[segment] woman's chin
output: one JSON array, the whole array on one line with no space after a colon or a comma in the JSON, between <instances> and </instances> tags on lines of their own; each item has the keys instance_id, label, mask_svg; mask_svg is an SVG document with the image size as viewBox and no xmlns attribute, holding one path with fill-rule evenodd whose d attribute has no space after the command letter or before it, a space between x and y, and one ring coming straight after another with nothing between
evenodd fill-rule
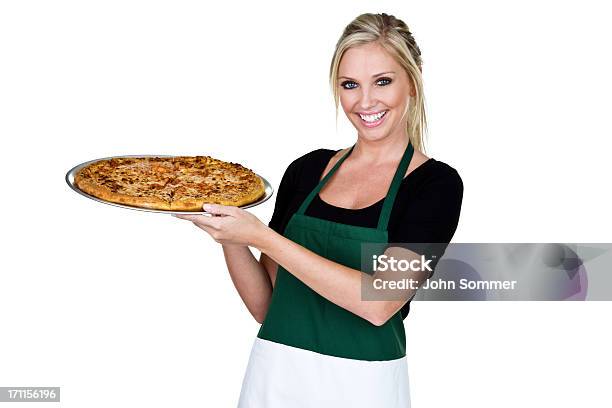
<instances>
[{"instance_id":1,"label":"woman's chin","mask_svg":"<svg viewBox=\"0 0 612 408\"><path fill-rule=\"evenodd\" d=\"M358 133L359 139L364 140L370 142L374 142L378 141L383 140L388 137L388 134L384 132L362 132L360 129Z\"/></svg>"},{"instance_id":2,"label":"woman's chin","mask_svg":"<svg viewBox=\"0 0 612 408\"><path fill-rule=\"evenodd\" d=\"M366 138L371 139L378 139L382 137L388 133L388 126L382 126L373 128L369 128L361 125L353 123L354 127L355 127L359 134Z\"/></svg>"}]
</instances>

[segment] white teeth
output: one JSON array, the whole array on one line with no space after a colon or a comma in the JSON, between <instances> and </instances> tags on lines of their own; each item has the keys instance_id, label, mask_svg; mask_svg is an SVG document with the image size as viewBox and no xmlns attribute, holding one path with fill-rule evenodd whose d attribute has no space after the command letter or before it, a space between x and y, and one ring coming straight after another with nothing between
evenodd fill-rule
<instances>
[{"instance_id":1,"label":"white teeth","mask_svg":"<svg viewBox=\"0 0 612 408\"><path fill-rule=\"evenodd\" d=\"M365 115L359 114L359 115L364 121L369 122L374 122L380 119L386 112L387 111L383 111L373 115Z\"/></svg>"}]
</instances>

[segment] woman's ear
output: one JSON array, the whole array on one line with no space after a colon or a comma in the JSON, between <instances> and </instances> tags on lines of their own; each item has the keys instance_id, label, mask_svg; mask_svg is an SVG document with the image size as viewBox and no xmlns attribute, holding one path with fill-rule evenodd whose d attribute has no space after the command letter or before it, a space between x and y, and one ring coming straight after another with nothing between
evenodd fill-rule
<instances>
[{"instance_id":1,"label":"woman's ear","mask_svg":"<svg viewBox=\"0 0 612 408\"><path fill-rule=\"evenodd\" d=\"M415 97L416 95L416 88L413 80L410 80L410 95L411 97Z\"/></svg>"}]
</instances>

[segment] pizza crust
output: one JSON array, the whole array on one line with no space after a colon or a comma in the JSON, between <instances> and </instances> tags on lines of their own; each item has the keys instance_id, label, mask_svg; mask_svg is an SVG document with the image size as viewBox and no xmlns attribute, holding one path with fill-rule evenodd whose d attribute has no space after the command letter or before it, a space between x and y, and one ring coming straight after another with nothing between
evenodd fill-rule
<instances>
[{"instance_id":1,"label":"pizza crust","mask_svg":"<svg viewBox=\"0 0 612 408\"><path fill-rule=\"evenodd\" d=\"M155 196L135 196L114 192L109 188L103 185L96 184L83 178L79 173L75 178L75 185L88 194L106 201L150 209L171 210L170 202Z\"/></svg>"},{"instance_id":2,"label":"pizza crust","mask_svg":"<svg viewBox=\"0 0 612 408\"><path fill-rule=\"evenodd\" d=\"M222 197L218 197L200 198L200 199L189 197L179 198L171 201L171 205L170 210L175 211L200 211L205 203L209 203L233 206L241 206L249 204L261 198L265 193L265 186L260 177L259 179L259 187L247 195L246 195L240 199L225 199Z\"/></svg>"}]
</instances>

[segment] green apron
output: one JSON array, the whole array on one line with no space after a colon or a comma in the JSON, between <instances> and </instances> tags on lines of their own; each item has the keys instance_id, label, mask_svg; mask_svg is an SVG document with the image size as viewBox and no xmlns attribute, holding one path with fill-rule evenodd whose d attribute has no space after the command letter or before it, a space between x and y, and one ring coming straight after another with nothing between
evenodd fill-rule
<instances>
[{"instance_id":1,"label":"green apron","mask_svg":"<svg viewBox=\"0 0 612 408\"><path fill-rule=\"evenodd\" d=\"M377 326L322 297L279 265L270 305L265 319L253 344L238 403L238 408L337 407L366 408L376 407L395 408L410 408L410 396L403 321L400 310L381 326ZM284 236L326 258L361 271L361 243L388 244L387 227L394 201L413 154L413 146L409 143L399 164L384 202L376 229L344 224L305 215L306 210L314 198L352 151L354 146L341 158L308 196L286 226Z\"/></svg>"},{"instance_id":2,"label":"green apron","mask_svg":"<svg viewBox=\"0 0 612 408\"><path fill-rule=\"evenodd\" d=\"M278 343L331 356L367 361L392 360L404 357L406 340L402 316L400 310L385 323L379 327L324 298L279 265L269 310L256 337ZM323 257L351 268L361 270L361 243L388 243L388 224L395 199L414 152L413 145L409 143L398 166L383 204L376 229L339 223L304 215L311 202L351 153L355 145L342 157L311 192L288 222L284 232L284 236Z\"/></svg>"}]
</instances>

